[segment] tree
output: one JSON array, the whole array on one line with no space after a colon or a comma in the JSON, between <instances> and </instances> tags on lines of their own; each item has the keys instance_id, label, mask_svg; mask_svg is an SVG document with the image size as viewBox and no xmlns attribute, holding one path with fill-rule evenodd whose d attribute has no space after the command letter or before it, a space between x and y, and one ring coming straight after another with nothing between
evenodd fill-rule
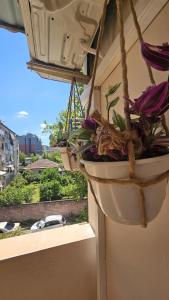
<instances>
[{"instance_id":1,"label":"tree","mask_svg":"<svg viewBox=\"0 0 169 300\"><path fill-rule=\"evenodd\" d=\"M25 203L29 203L32 201L33 191L32 193L32 188L28 186L22 187L19 188L15 186L11 186L9 185L1 192L0 193L0 206L5 206L21 204Z\"/></svg>"},{"instance_id":2,"label":"tree","mask_svg":"<svg viewBox=\"0 0 169 300\"><path fill-rule=\"evenodd\" d=\"M39 156L33 153L31 155L31 161L34 162L38 160L39 158Z\"/></svg>"},{"instance_id":3,"label":"tree","mask_svg":"<svg viewBox=\"0 0 169 300\"><path fill-rule=\"evenodd\" d=\"M46 201L57 200L61 199L61 187L60 183L54 180L53 180L49 182L44 182L40 187L40 201Z\"/></svg>"},{"instance_id":4,"label":"tree","mask_svg":"<svg viewBox=\"0 0 169 300\"><path fill-rule=\"evenodd\" d=\"M49 153L45 152L43 153L43 157L44 159L48 159L55 162L60 163L62 163L61 155L59 151L56 151L54 152Z\"/></svg>"},{"instance_id":5,"label":"tree","mask_svg":"<svg viewBox=\"0 0 169 300\"><path fill-rule=\"evenodd\" d=\"M68 138L67 133L65 129L66 128L67 120L68 109L67 109L64 111L60 112L56 118L56 122L53 124L49 124L46 120L44 121L45 127L43 130L43 133L48 133L51 135L49 136L50 142L50 146L54 146L64 139L66 139ZM70 119L69 121L71 128L76 128L78 125L79 120L81 120L84 113L80 101L77 101L82 93L84 89L83 85L82 84L78 84L74 94L73 93L72 106L73 104L72 109L71 116L72 122ZM76 103L76 111L74 111L74 108L73 108L75 101Z\"/></svg>"},{"instance_id":6,"label":"tree","mask_svg":"<svg viewBox=\"0 0 169 300\"><path fill-rule=\"evenodd\" d=\"M26 159L25 153L20 151L19 154L19 161L21 165L25 166L25 157Z\"/></svg>"}]
</instances>

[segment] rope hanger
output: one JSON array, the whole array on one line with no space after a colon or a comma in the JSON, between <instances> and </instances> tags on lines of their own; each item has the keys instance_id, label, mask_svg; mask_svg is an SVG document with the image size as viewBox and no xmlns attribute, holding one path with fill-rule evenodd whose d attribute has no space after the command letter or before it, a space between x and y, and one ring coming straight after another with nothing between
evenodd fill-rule
<instances>
[{"instance_id":1,"label":"rope hanger","mask_svg":"<svg viewBox=\"0 0 169 300\"><path fill-rule=\"evenodd\" d=\"M108 0L105 0L103 8L103 11L100 23L100 26L98 38L96 51L96 55L95 57L93 69L91 81L91 87L89 97L88 105L86 114L87 116L88 117L90 113L91 104L92 102L92 98L94 87L95 80L97 68L99 56L101 46L102 38L103 38L104 26L106 14L107 4L108 4Z\"/></svg>"},{"instance_id":2,"label":"rope hanger","mask_svg":"<svg viewBox=\"0 0 169 300\"><path fill-rule=\"evenodd\" d=\"M84 118L84 113L83 108L81 104L80 96L78 86L75 78L73 78L71 85L69 98L68 103L67 113L66 120L65 131L68 135L69 136L73 123L74 125L74 129L77 129L77 123L78 111L79 109L80 117L83 118Z\"/></svg>"},{"instance_id":3,"label":"rope hanger","mask_svg":"<svg viewBox=\"0 0 169 300\"><path fill-rule=\"evenodd\" d=\"M140 43L141 45L143 41L144 42L140 26L138 20L137 16L133 2L133 0L129 0L131 11L133 18L134 23L138 36ZM156 84L151 67L146 63L147 68L150 80L150 82L153 84L151 85ZM165 115L162 115L162 124L166 134L166 136L169 136L169 131L166 121Z\"/></svg>"},{"instance_id":4,"label":"rope hanger","mask_svg":"<svg viewBox=\"0 0 169 300\"><path fill-rule=\"evenodd\" d=\"M149 180L141 180L135 176L135 157L133 141L131 138L128 143L128 150L129 172L129 179L110 179L100 178L92 176L88 173L83 165L80 166L82 173L87 177L91 191L93 195L95 201L100 209L100 206L91 183L93 181L108 184L112 183L123 185L133 185L138 188L139 196L138 202L140 211L140 220L143 227L147 227L147 218L145 202L145 197L143 188L148 187L169 178L169 170L153 179ZM122 73L123 91L123 95L124 99L129 98L127 68L125 43L124 28L123 14L122 7L122 0L116 0L117 12L118 19L120 32L120 39L121 61ZM108 1L105 0L104 5L102 18L100 24L100 28L97 45L96 55L93 69L89 99L87 110L87 118L89 115L91 106L93 90L94 90L94 85L96 74L97 67L100 48L103 35L105 18L106 14L106 10ZM130 5L135 27L137 32L140 43L142 43L143 39L141 31L133 3L133 0L129 0ZM129 107L129 102L124 100L124 111L127 131L129 136L132 136L131 123ZM152 71L151 67L147 64L147 68L150 80L153 85L155 82ZM166 124L165 116L163 114L162 119L162 124L164 128L167 135L169 135L169 131Z\"/></svg>"}]
</instances>

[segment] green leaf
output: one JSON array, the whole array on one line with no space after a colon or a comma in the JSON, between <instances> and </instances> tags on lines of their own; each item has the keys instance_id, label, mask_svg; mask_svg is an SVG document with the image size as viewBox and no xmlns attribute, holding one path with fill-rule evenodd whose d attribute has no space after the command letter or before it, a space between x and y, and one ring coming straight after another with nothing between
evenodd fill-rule
<instances>
[{"instance_id":1,"label":"green leaf","mask_svg":"<svg viewBox=\"0 0 169 300\"><path fill-rule=\"evenodd\" d=\"M117 105L118 101L119 101L119 97L116 98L112 100L112 101L108 103L108 110L109 112L110 108L115 107L113 106Z\"/></svg>"},{"instance_id":2,"label":"green leaf","mask_svg":"<svg viewBox=\"0 0 169 300\"><path fill-rule=\"evenodd\" d=\"M125 119L119 114L114 110L113 111L112 119L115 126L121 130L119 131L123 131L126 130Z\"/></svg>"},{"instance_id":3,"label":"green leaf","mask_svg":"<svg viewBox=\"0 0 169 300\"><path fill-rule=\"evenodd\" d=\"M74 140L88 140L86 141L90 140L91 135L93 132L93 130L91 130L83 128L80 128L76 130L69 136L69 142L73 141Z\"/></svg>"},{"instance_id":4,"label":"green leaf","mask_svg":"<svg viewBox=\"0 0 169 300\"><path fill-rule=\"evenodd\" d=\"M95 143L93 142L88 142L84 145L83 145L79 148L78 149L76 152L78 154L79 154L91 148L91 146L95 145Z\"/></svg>"},{"instance_id":5,"label":"green leaf","mask_svg":"<svg viewBox=\"0 0 169 300\"><path fill-rule=\"evenodd\" d=\"M120 87L121 83L117 83L116 85L109 87L108 92L104 95L107 97L108 97L116 92L119 87Z\"/></svg>"}]
</instances>

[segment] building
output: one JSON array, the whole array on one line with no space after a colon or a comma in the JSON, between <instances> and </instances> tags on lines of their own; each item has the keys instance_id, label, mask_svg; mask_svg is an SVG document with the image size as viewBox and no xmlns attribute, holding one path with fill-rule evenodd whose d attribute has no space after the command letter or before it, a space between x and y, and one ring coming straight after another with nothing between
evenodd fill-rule
<instances>
[{"instance_id":1,"label":"building","mask_svg":"<svg viewBox=\"0 0 169 300\"><path fill-rule=\"evenodd\" d=\"M64 227L34 234L30 234L1 241L0 269L1 285L1 299L6 300L38 299L83 300L169 300L169 255L168 246L169 206L169 188L166 193L166 197L159 215L150 223L146 229L136 225L126 225L117 223L105 215L95 202L89 186L88 202L89 214L89 223ZM98 10L94 6L103 4L102 0L75 0L54 0L36 0L19 1L23 19L16 18L16 14L12 5L8 5L10 1L0 1L0 9L7 28L16 31L25 29L32 60L28 66L47 78L53 79L60 76L60 80L70 79L72 74L78 79L88 80L78 73L76 67L80 67L78 60L83 59L82 54L94 49L84 48L85 41L91 46L91 33L96 30L99 22ZM107 115L105 93L109 87L122 81L121 70L121 59L119 43L119 32L117 18L117 12L114 0L110 0L107 8L106 23L101 51L102 56L99 62L96 74L95 87L92 104L92 108L100 111L103 117ZM169 0L134 0L134 4L145 42L156 45L160 45L168 41L169 7ZM128 71L130 86L130 97L134 100L151 83L140 53L140 45L129 6L129 1L121 0L123 5ZM153 70L157 84L166 79L166 74ZM121 85L119 92L120 100L116 108L120 114L123 109L123 93ZM85 89L86 94L83 104L87 104L91 81ZM169 115L167 111L166 117L169 124ZM5 4L7 8L6 11L12 15L5 13ZM99 12L103 12L101 6ZM80 32L86 36L80 36Z\"/></svg>"},{"instance_id":2,"label":"building","mask_svg":"<svg viewBox=\"0 0 169 300\"><path fill-rule=\"evenodd\" d=\"M41 173L42 170L47 169L55 168L57 169L59 168L59 164L50 160L46 159L40 159L36 161L27 165L24 169L25 170L29 171L33 171L35 173Z\"/></svg>"},{"instance_id":3,"label":"building","mask_svg":"<svg viewBox=\"0 0 169 300\"><path fill-rule=\"evenodd\" d=\"M37 135L30 133L25 134L27 135L18 136L19 144L19 150L27 154L33 153L40 154L42 153L42 144L41 139L39 139Z\"/></svg>"},{"instance_id":4,"label":"building","mask_svg":"<svg viewBox=\"0 0 169 300\"><path fill-rule=\"evenodd\" d=\"M17 173L19 169L19 145L18 141L17 136L12 130L7 127L1 122L0 123L0 188L2 188L11 181L11 180Z\"/></svg>"}]
</instances>

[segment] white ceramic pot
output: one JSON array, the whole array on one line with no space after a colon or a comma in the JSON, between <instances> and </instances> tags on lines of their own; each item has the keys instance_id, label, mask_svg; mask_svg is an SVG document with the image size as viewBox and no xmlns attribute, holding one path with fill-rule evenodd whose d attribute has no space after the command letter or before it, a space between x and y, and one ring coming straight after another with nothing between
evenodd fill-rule
<instances>
[{"instance_id":1,"label":"white ceramic pot","mask_svg":"<svg viewBox=\"0 0 169 300\"><path fill-rule=\"evenodd\" d=\"M59 149L61 156L63 164L65 170L71 171L71 167L68 153L67 148L68 147L63 147L59 148Z\"/></svg>"},{"instance_id":2,"label":"white ceramic pot","mask_svg":"<svg viewBox=\"0 0 169 300\"><path fill-rule=\"evenodd\" d=\"M139 199L140 195L137 187L133 185L125 185L100 183L91 180L95 194L100 205L105 215L109 217L113 220L120 223L127 224L141 224L140 208L139 203ZM128 162L92 162L83 160L82 163L85 167L87 172L91 175L101 178L112 179L128 179ZM153 158L138 160L136 161L135 172L137 178L146 180L154 178L159 175L165 172L169 169L169 154L162 156ZM147 222L151 221L156 217L160 210L164 201L166 192L167 178L162 181L154 185L144 188L144 193L146 202L145 205L146 206Z\"/></svg>"},{"instance_id":3,"label":"white ceramic pot","mask_svg":"<svg viewBox=\"0 0 169 300\"><path fill-rule=\"evenodd\" d=\"M59 150L61 154L62 161L64 166L64 169L68 171L78 171L79 169L79 164L78 160L75 160L74 156L71 155L71 153L67 147L60 147Z\"/></svg>"}]
</instances>

